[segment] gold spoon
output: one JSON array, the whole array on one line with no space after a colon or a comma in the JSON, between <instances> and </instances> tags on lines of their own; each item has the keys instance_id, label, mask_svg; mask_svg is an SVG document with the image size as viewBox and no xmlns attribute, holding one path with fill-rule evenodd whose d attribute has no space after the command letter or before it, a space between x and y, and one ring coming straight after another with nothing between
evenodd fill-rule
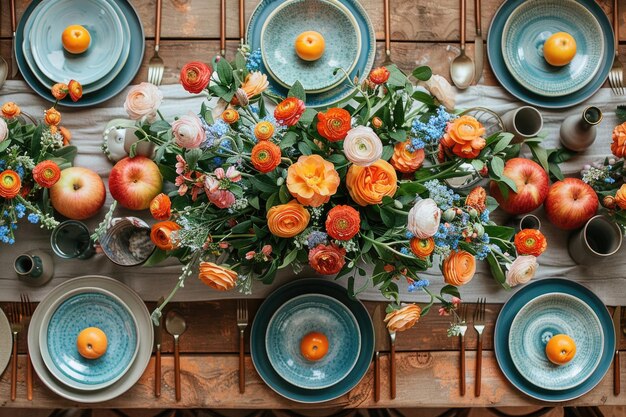
<instances>
[{"instance_id":1,"label":"gold spoon","mask_svg":"<svg viewBox=\"0 0 626 417\"><path fill-rule=\"evenodd\" d=\"M186 330L186 322L182 315L176 311L169 311L166 317L165 324L167 332L174 337L174 348L175 370L175 387L176 401L180 401L181 397L180 365L180 359L179 338Z\"/></svg>"}]
</instances>

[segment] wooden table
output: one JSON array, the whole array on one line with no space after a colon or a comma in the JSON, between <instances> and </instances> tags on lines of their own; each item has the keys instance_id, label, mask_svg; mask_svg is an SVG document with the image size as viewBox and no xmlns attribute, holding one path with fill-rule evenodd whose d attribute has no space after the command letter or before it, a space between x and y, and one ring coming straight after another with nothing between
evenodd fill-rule
<instances>
[{"instance_id":1,"label":"wooden table","mask_svg":"<svg viewBox=\"0 0 626 417\"><path fill-rule=\"evenodd\" d=\"M177 404L174 399L172 345L168 337L164 338L163 380L163 395L159 400L153 397L154 376L152 362L137 385L121 397L95 407L114 408L266 408L407 407L457 407L546 405L523 395L507 382L497 366L493 352L492 327L501 305L489 305L484 351L482 395L477 398L473 395L476 334L472 329L467 332L467 395L459 397L458 358L458 338L447 338L446 331L451 317L440 317L433 312L412 329L398 335L398 391L396 400L389 400L388 380L384 376L381 401L373 402L373 372L371 368L360 384L347 395L328 403L308 406L293 403L277 395L264 384L256 373L248 356L246 360L246 394L238 393L238 334L235 315L235 301L225 301L181 304L177 306L189 321L188 331L181 340L183 399ZM459 24L459 0L393 0L391 17L392 57L402 69L409 70L418 65L430 65L434 72L449 77L449 63L458 54ZM171 0L164 2L161 54L166 64L164 83L177 83L180 68L190 60L208 61L219 51L219 0ZM18 401L9 402L9 371L5 372L0 379L0 407L60 408L80 405L61 399L36 380L34 402L25 400L25 354L20 351ZM147 80L147 63L153 51L155 1L133 0L145 26L147 48L143 65L134 82ZM602 382L592 392L566 405L623 405L626 393L616 398L612 391L613 376L610 370ZM361 0L375 27L378 41L377 63L384 58L382 0ZM227 57L233 57L239 42L237 0L227 0ZM9 0L0 0L0 54L7 59L11 56ZM489 22L502 0L482 0L483 37L487 34ZM468 4L468 54L472 57L474 25L472 0ZM487 63L480 84L493 85L497 83ZM597 0L608 15L612 18L612 0ZM626 40L626 26L623 14L620 18L620 41ZM246 17L250 15L259 0L246 0ZM29 2L25 0L17 0L18 19ZM383 375L387 376L388 358L382 358ZM252 316L260 302L250 302ZM367 308L373 312L375 303L367 302ZM26 345L24 332L21 336L22 350ZM622 11L626 11L626 0L621 0ZM622 43L619 50L626 53L626 44ZM622 353L622 365L626 362Z\"/></svg>"}]
</instances>

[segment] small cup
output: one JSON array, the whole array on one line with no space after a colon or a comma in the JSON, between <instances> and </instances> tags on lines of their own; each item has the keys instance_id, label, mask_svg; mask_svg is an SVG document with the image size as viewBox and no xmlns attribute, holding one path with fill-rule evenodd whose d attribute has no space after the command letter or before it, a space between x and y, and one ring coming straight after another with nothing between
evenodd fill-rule
<instances>
[{"instance_id":1,"label":"small cup","mask_svg":"<svg viewBox=\"0 0 626 417\"><path fill-rule=\"evenodd\" d=\"M51 235L51 245L54 252L57 256L66 259L87 259L91 257L95 254L95 248L94 243L91 239L89 230L84 223L74 220L68 220L63 222L54 229Z\"/></svg>"},{"instance_id":2,"label":"small cup","mask_svg":"<svg viewBox=\"0 0 626 417\"><path fill-rule=\"evenodd\" d=\"M540 230L541 226L541 222L539 218L532 214L527 214L516 218L516 230L519 231L525 229L531 229Z\"/></svg>"},{"instance_id":3,"label":"small cup","mask_svg":"<svg viewBox=\"0 0 626 417\"><path fill-rule=\"evenodd\" d=\"M568 246L568 250L571 257L577 264L584 265L592 265L613 255L620 249L623 237L622 232L619 226L606 216L598 215L593 217L586 223L582 229L572 234L569 239Z\"/></svg>"},{"instance_id":4,"label":"small cup","mask_svg":"<svg viewBox=\"0 0 626 417\"><path fill-rule=\"evenodd\" d=\"M110 226L106 231L104 235L99 239L100 247L105 255L114 263L121 266L135 266L143 264L151 255L156 248L155 244L151 241L150 235L151 227L144 221L136 217L113 218Z\"/></svg>"},{"instance_id":5,"label":"small cup","mask_svg":"<svg viewBox=\"0 0 626 417\"><path fill-rule=\"evenodd\" d=\"M28 251L23 254L17 256L14 261L14 269L20 280L30 286L41 286L50 281L54 273L54 264L51 256L41 250L36 249Z\"/></svg>"},{"instance_id":6,"label":"small cup","mask_svg":"<svg viewBox=\"0 0 626 417\"><path fill-rule=\"evenodd\" d=\"M502 117L502 120L506 131L515 134L512 143L519 143L528 138L536 137L543 128L543 118L540 112L536 108L529 106L523 106L505 113Z\"/></svg>"}]
</instances>

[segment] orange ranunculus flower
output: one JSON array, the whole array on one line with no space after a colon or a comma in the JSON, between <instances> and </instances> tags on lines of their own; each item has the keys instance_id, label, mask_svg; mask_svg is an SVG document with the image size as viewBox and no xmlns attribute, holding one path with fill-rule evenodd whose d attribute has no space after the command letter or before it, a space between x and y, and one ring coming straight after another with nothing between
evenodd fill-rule
<instances>
[{"instance_id":1,"label":"orange ranunculus flower","mask_svg":"<svg viewBox=\"0 0 626 417\"><path fill-rule=\"evenodd\" d=\"M199 266L199 279L206 285L218 291L226 291L235 287L237 282L238 274L234 271L211 262L202 261Z\"/></svg>"},{"instance_id":2,"label":"orange ranunculus flower","mask_svg":"<svg viewBox=\"0 0 626 417\"><path fill-rule=\"evenodd\" d=\"M261 121L255 125L254 134L257 140L262 141L269 140L273 135L275 130L274 126L271 122L267 121Z\"/></svg>"},{"instance_id":3,"label":"orange ranunculus flower","mask_svg":"<svg viewBox=\"0 0 626 417\"><path fill-rule=\"evenodd\" d=\"M21 180L17 172L10 170L6 170L0 173L0 197L7 199L11 199L15 197L19 194L21 186Z\"/></svg>"},{"instance_id":4,"label":"orange ranunculus flower","mask_svg":"<svg viewBox=\"0 0 626 417\"><path fill-rule=\"evenodd\" d=\"M267 79L267 75L261 73L257 71L249 73L240 88L244 90L248 98L252 98L260 94L268 88L269 84Z\"/></svg>"},{"instance_id":5,"label":"orange ranunculus flower","mask_svg":"<svg viewBox=\"0 0 626 417\"><path fill-rule=\"evenodd\" d=\"M262 173L267 173L272 171L281 163L281 151L280 147L273 143L268 141L261 141L254 146L251 152L251 162L256 169Z\"/></svg>"},{"instance_id":6,"label":"orange ranunculus flower","mask_svg":"<svg viewBox=\"0 0 626 417\"><path fill-rule=\"evenodd\" d=\"M393 311L387 314L384 320L389 330L394 332L407 330L413 327L419 320L422 311L420 307L415 304L408 304L399 309Z\"/></svg>"},{"instance_id":7,"label":"orange ranunculus flower","mask_svg":"<svg viewBox=\"0 0 626 417\"><path fill-rule=\"evenodd\" d=\"M163 221L169 219L171 215L171 202L170 197L163 193L160 193L151 200L149 207L151 214L156 220Z\"/></svg>"},{"instance_id":8,"label":"orange ranunculus flower","mask_svg":"<svg viewBox=\"0 0 626 417\"><path fill-rule=\"evenodd\" d=\"M425 158L425 153L423 149L412 149L410 145L411 143L409 139L408 141L397 143L394 147L394 152L390 161L392 166L399 172L408 174L416 171L421 167Z\"/></svg>"},{"instance_id":9,"label":"orange ranunculus flower","mask_svg":"<svg viewBox=\"0 0 626 417\"><path fill-rule=\"evenodd\" d=\"M519 255L532 255L537 257L545 251L547 247L547 241L544 235L539 230L533 229L522 229L515 235L514 242L515 246Z\"/></svg>"},{"instance_id":10,"label":"orange ranunculus flower","mask_svg":"<svg viewBox=\"0 0 626 417\"><path fill-rule=\"evenodd\" d=\"M53 107L43 112L45 113L44 122L50 126L57 126L61 121L61 114Z\"/></svg>"},{"instance_id":11,"label":"orange ranunculus flower","mask_svg":"<svg viewBox=\"0 0 626 417\"><path fill-rule=\"evenodd\" d=\"M72 135L70 131L67 128L63 127L59 127L59 132L61 135L63 139L63 146L66 146L70 144L71 143Z\"/></svg>"},{"instance_id":12,"label":"orange ranunculus flower","mask_svg":"<svg viewBox=\"0 0 626 417\"><path fill-rule=\"evenodd\" d=\"M308 257L310 266L319 273L325 275L332 275L337 273L342 269L345 264L346 249L335 245L334 244L328 245L319 244L314 248L309 251Z\"/></svg>"},{"instance_id":13,"label":"orange ranunculus flower","mask_svg":"<svg viewBox=\"0 0 626 417\"><path fill-rule=\"evenodd\" d=\"M612 133L612 139L611 150L614 155L619 158L626 157L626 122L615 127Z\"/></svg>"},{"instance_id":14,"label":"orange ranunculus flower","mask_svg":"<svg viewBox=\"0 0 626 417\"><path fill-rule=\"evenodd\" d=\"M449 123L446 132L442 141L444 147L450 150L457 156L461 158L472 159L477 157L482 149L486 146L486 142L483 136L486 131L483 125L475 118L468 115L460 117Z\"/></svg>"},{"instance_id":15,"label":"orange ranunculus flower","mask_svg":"<svg viewBox=\"0 0 626 417\"><path fill-rule=\"evenodd\" d=\"M68 89L70 97L73 102L76 102L82 97L83 93L83 88L81 84L77 81L75 80L71 80L68 84Z\"/></svg>"},{"instance_id":16,"label":"orange ranunculus flower","mask_svg":"<svg viewBox=\"0 0 626 417\"><path fill-rule=\"evenodd\" d=\"M32 172L33 178L37 184L44 188L49 188L53 186L60 179L61 173L61 169L54 161L46 160L41 162L35 166Z\"/></svg>"},{"instance_id":17,"label":"orange ranunculus flower","mask_svg":"<svg viewBox=\"0 0 626 417\"><path fill-rule=\"evenodd\" d=\"M289 191L301 204L314 207L317 207L329 201L330 197L335 194L340 183L339 175L331 162L324 160L320 155L312 155L306 156L304 155L299 157L298 161L289 167L286 183Z\"/></svg>"},{"instance_id":18,"label":"orange ranunculus flower","mask_svg":"<svg viewBox=\"0 0 626 417\"><path fill-rule=\"evenodd\" d=\"M379 85L384 83L388 80L390 76L390 72L389 71L386 67L382 66L372 70L369 75L369 80L375 84Z\"/></svg>"},{"instance_id":19,"label":"orange ranunculus flower","mask_svg":"<svg viewBox=\"0 0 626 417\"><path fill-rule=\"evenodd\" d=\"M163 250L171 250L177 247L174 237L172 233L182 228L176 223L172 221L163 221L157 223L153 225L151 229L151 233L150 237L153 242L159 248Z\"/></svg>"},{"instance_id":20,"label":"orange ranunculus flower","mask_svg":"<svg viewBox=\"0 0 626 417\"><path fill-rule=\"evenodd\" d=\"M64 83L57 83L52 86L51 91L51 92L53 96L57 100L63 100L67 95L69 91L68 85Z\"/></svg>"},{"instance_id":21,"label":"orange ranunculus flower","mask_svg":"<svg viewBox=\"0 0 626 417\"><path fill-rule=\"evenodd\" d=\"M187 62L181 69L180 76L180 82L185 90L193 94L201 93L209 85L212 73L212 68L203 62L198 61Z\"/></svg>"},{"instance_id":22,"label":"orange ranunculus flower","mask_svg":"<svg viewBox=\"0 0 626 417\"><path fill-rule=\"evenodd\" d=\"M397 174L393 167L387 162L383 160L379 160L369 166L360 166L354 165L350 166L346 176L346 185L350 195L355 202L362 206L372 205L381 203L384 196L394 197L397 187Z\"/></svg>"},{"instance_id":23,"label":"orange ranunculus flower","mask_svg":"<svg viewBox=\"0 0 626 417\"><path fill-rule=\"evenodd\" d=\"M320 112L317 115L318 120L317 125L317 130L320 135L330 141L335 142L345 139L347 133L351 128L351 115L347 110L340 108L331 108L326 111L326 113Z\"/></svg>"},{"instance_id":24,"label":"orange ranunculus flower","mask_svg":"<svg viewBox=\"0 0 626 417\"><path fill-rule=\"evenodd\" d=\"M626 209L626 184L625 184L620 187L615 196L615 202L622 210Z\"/></svg>"},{"instance_id":25,"label":"orange ranunculus flower","mask_svg":"<svg viewBox=\"0 0 626 417\"><path fill-rule=\"evenodd\" d=\"M358 211L351 206L343 205L339 205L334 207L328 212L325 224L326 230L329 236L336 240L347 241L354 237L360 231L360 215Z\"/></svg>"},{"instance_id":26,"label":"orange ranunculus flower","mask_svg":"<svg viewBox=\"0 0 626 417\"><path fill-rule=\"evenodd\" d=\"M12 102L8 102L3 105L2 105L1 109L2 115L6 118L13 118L18 116L22 113L20 108L16 103Z\"/></svg>"},{"instance_id":27,"label":"orange ranunculus flower","mask_svg":"<svg viewBox=\"0 0 626 417\"><path fill-rule=\"evenodd\" d=\"M238 112L234 109L228 109L223 112L221 116L224 121L229 124L231 124L235 123L239 120L240 116Z\"/></svg>"},{"instance_id":28,"label":"orange ranunculus flower","mask_svg":"<svg viewBox=\"0 0 626 417\"><path fill-rule=\"evenodd\" d=\"M310 220L310 215L307 209L295 200L293 200L288 203L271 207L267 213L267 221L270 232L275 236L283 238L290 238L296 236L306 229Z\"/></svg>"},{"instance_id":29,"label":"orange ranunculus flower","mask_svg":"<svg viewBox=\"0 0 626 417\"><path fill-rule=\"evenodd\" d=\"M486 205L487 193L483 187L478 186L471 191L466 198L465 205L474 209L481 213L486 209Z\"/></svg>"},{"instance_id":30,"label":"orange ranunculus flower","mask_svg":"<svg viewBox=\"0 0 626 417\"><path fill-rule=\"evenodd\" d=\"M451 251L447 258L443 260L442 271L445 282L450 285L459 286L466 284L473 278L476 270L476 261L474 256L468 252L463 250Z\"/></svg>"},{"instance_id":31,"label":"orange ranunculus flower","mask_svg":"<svg viewBox=\"0 0 626 417\"><path fill-rule=\"evenodd\" d=\"M285 126L291 126L295 125L298 121L300 117L305 111L305 105L303 101L295 97L289 97L277 105L274 112L274 116L278 123Z\"/></svg>"},{"instance_id":32,"label":"orange ranunculus flower","mask_svg":"<svg viewBox=\"0 0 626 417\"><path fill-rule=\"evenodd\" d=\"M434 250L435 246L434 240L432 237L426 238L428 239L412 238L410 241L410 247L413 253L419 258L424 259L431 255Z\"/></svg>"}]
</instances>

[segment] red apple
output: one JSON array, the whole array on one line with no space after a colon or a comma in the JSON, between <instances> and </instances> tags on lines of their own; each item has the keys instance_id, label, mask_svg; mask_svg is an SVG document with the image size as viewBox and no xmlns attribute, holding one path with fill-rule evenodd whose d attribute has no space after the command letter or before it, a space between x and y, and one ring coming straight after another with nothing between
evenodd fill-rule
<instances>
[{"instance_id":1,"label":"red apple","mask_svg":"<svg viewBox=\"0 0 626 417\"><path fill-rule=\"evenodd\" d=\"M53 208L64 216L71 219L80 220L94 216L101 208L105 204L106 192L104 183L100 176L95 172L89 169L80 167L72 167L62 170L60 179L54 186L50 188L50 198Z\"/></svg>"},{"instance_id":2,"label":"red apple","mask_svg":"<svg viewBox=\"0 0 626 417\"><path fill-rule=\"evenodd\" d=\"M506 198L502 194L498 185L494 180L490 184L490 193L497 201L502 209L506 212L512 214L524 214L535 210L543 203L547 196L549 187L549 179L547 174L543 168L538 164L531 160L523 158L513 158L506 162L503 173L503 175L511 179L515 184L517 188L517 193L510 190Z\"/></svg>"},{"instance_id":3,"label":"red apple","mask_svg":"<svg viewBox=\"0 0 626 417\"><path fill-rule=\"evenodd\" d=\"M596 213L599 203L598 197L592 187L579 179L573 178L567 178L553 184L550 188L544 207L549 221L559 228L567 230L576 229L581 227Z\"/></svg>"},{"instance_id":4,"label":"red apple","mask_svg":"<svg viewBox=\"0 0 626 417\"><path fill-rule=\"evenodd\" d=\"M162 176L156 163L144 156L135 156L134 158L126 157L115 164L111 171L109 179L109 190L113 198L123 207L133 210L143 210L148 208L152 199L162 191Z\"/></svg>"}]
</instances>

